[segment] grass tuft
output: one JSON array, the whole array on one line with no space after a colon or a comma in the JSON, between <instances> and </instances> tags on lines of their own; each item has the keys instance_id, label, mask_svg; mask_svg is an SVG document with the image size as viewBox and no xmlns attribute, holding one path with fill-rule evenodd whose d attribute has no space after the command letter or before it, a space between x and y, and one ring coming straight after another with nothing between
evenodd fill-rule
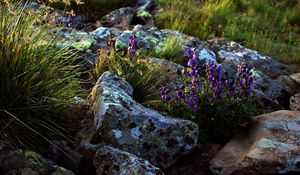
<instances>
[{"instance_id":1,"label":"grass tuft","mask_svg":"<svg viewBox=\"0 0 300 175\"><path fill-rule=\"evenodd\" d=\"M73 64L76 59L75 54L66 47L62 48L57 46L59 39L50 35L46 26L37 26L38 18L28 15L24 10L25 7L21 9L16 9L13 13L9 11L6 5L0 6L0 102L0 142L14 146L21 146L34 149L40 144L38 140L32 140L38 136L30 131L34 130L48 138L57 134L62 136L63 130L56 122L62 117L66 116L74 109L70 107L74 97L80 93L80 81L76 78L80 72L79 67ZM11 116L17 117L17 120Z\"/></svg>"}]
</instances>

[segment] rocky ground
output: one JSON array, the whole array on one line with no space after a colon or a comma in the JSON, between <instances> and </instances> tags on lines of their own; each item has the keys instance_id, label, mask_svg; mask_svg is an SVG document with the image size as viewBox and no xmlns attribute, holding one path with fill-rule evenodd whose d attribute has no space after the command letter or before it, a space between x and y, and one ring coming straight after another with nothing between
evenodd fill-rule
<instances>
[{"instance_id":1,"label":"rocky ground","mask_svg":"<svg viewBox=\"0 0 300 175\"><path fill-rule=\"evenodd\" d=\"M106 42L109 36L115 38L115 47L117 51L127 49L129 38L134 32L143 49L149 51L158 50L163 47L169 36L180 38L183 42L183 47L196 49L198 58L204 61L213 61L223 66L225 75L231 76L235 67L244 60L248 62L256 68L257 82L254 92L255 99L261 108L276 111L255 117L248 128L224 145L206 144L198 144L198 125L188 120L170 118L140 104L133 99L133 89L131 85L113 73L106 72L99 78L87 100L90 105L90 113L83 117L76 141L73 145L64 141L56 141L50 152L49 160L33 152L13 150L4 146L0 145L0 174L95 174L99 175L136 174L151 174L186 175L197 174L201 175L214 174L283 174L300 172L300 74L292 74L287 67L274 59L229 40L218 38L207 41L203 41L176 31L158 29L154 25L153 19L155 15L156 8L153 0L139 0L135 7L126 7L118 9L100 19L101 27L93 26L85 26L84 18L78 16L77 23L83 28L72 31L67 29L57 34L69 40L61 44L70 46L80 51L85 60L80 63L90 70L96 62L98 49L108 49ZM152 58L152 64L158 66L165 65L172 70L182 69L182 66L172 62L158 58Z\"/></svg>"}]
</instances>

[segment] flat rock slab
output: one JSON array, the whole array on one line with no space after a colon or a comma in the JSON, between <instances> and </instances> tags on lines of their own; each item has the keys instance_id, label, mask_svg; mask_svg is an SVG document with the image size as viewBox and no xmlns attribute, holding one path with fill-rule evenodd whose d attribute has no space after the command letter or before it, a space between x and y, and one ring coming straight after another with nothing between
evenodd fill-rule
<instances>
[{"instance_id":1,"label":"flat rock slab","mask_svg":"<svg viewBox=\"0 0 300 175\"><path fill-rule=\"evenodd\" d=\"M218 175L241 174L259 175L264 174L279 174L295 172L300 172L300 112L283 110L258 116L254 118L248 130L238 135L227 144L223 148L211 162L210 167L212 172Z\"/></svg>"},{"instance_id":2,"label":"flat rock slab","mask_svg":"<svg viewBox=\"0 0 300 175\"><path fill-rule=\"evenodd\" d=\"M164 173L158 168L150 164L150 162L146 160L139 158L134 155L124 151L108 146L102 146L96 153L94 159L94 165L96 169L96 175L151 175L163 175Z\"/></svg>"},{"instance_id":3,"label":"flat rock slab","mask_svg":"<svg viewBox=\"0 0 300 175\"><path fill-rule=\"evenodd\" d=\"M131 153L137 156L150 161L154 165L164 168L166 168L173 164L180 156L191 152L196 145L198 140L198 125L188 120L169 118L162 115L156 111L143 106L132 99L132 87L125 81L121 78L109 72L105 72L99 79L90 96L90 100L93 105L92 110L94 114L94 125L95 133L93 138L98 138L97 141L93 141L94 144L110 145Z\"/></svg>"}]
</instances>

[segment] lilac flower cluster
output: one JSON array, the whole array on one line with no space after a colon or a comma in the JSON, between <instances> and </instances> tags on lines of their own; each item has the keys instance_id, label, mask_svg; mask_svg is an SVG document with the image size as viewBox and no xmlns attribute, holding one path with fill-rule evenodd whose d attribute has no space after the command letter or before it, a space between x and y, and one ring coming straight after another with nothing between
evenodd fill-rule
<instances>
[{"instance_id":1,"label":"lilac flower cluster","mask_svg":"<svg viewBox=\"0 0 300 175\"><path fill-rule=\"evenodd\" d=\"M201 92L203 86L202 85L201 77L202 70L196 55L193 51L189 50L188 49L187 54L190 58L187 64L188 67L185 73L188 77L189 81L185 82L187 83L182 84L178 87L173 89L169 89L175 92L176 96L175 95L175 100L181 100L186 101L187 106L191 108L196 112L198 109L199 92ZM163 101L167 101L171 100L171 96L169 94L167 99L165 96L164 91L161 92ZM168 89L169 88L162 88L164 89Z\"/></svg>"},{"instance_id":2,"label":"lilac flower cluster","mask_svg":"<svg viewBox=\"0 0 300 175\"><path fill-rule=\"evenodd\" d=\"M73 29L75 28L75 18L73 14L68 14L68 27L69 27Z\"/></svg>"},{"instance_id":3,"label":"lilac flower cluster","mask_svg":"<svg viewBox=\"0 0 300 175\"><path fill-rule=\"evenodd\" d=\"M224 86L226 82L227 81L222 80L221 75L221 66L214 63L214 62L210 62L206 64L206 69L207 79L209 86L213 91L213 99L222 99L224 96Z\"/></svg>"},{"instance_id":4,"label":"lilac flower cluster","mask_svg":"<svg viewBox=\"0 0 300 175\"><path fill-rule=\"evenodd\" d=\"M136 54L138 42L139 41L135 40L135 36L133 33L130 37L129 43L127 51L127 54L130 56L135 56Z\"/></svg>"},{"instance_id":5,"label":"lilac flower cluster","mask_svg":"<svg viewBox=\"0 0 300 175\"><path fill-rule=\"evenodd\" d=\"M249 97L254 86L255 80L255 78L253 76L253 70L255 69L250 69L248 63L244 62L242 62L242 64L238 66L237 73L238 71L238 81L239 85L241 88L241 95L244 99L245 98Z\"/></svg>"},{"instance_id":6,"label":"lilac flower cluster","mask_svg":"<svg viewBox=\"0 0 300 175\"><path fill-rule=\"evenodd\" d=\"M197 57L194 51L188 50L187 54L190 58L187 64L188 68L184 71L188 78L187 82L175 88L169 88L165 87L160 90L161 96L163 102L167 102L171 100L177 101L180 100L184 101L188 107L193 108L194 112L198 111L200 96L202 94L211 92L210 94L211 96L209 100L210 102L214 102L218 100L224 99L226 93L236 98L239 93L241 98L248 98L253 88L255 79L252 75L252 70L246 62L243 62L242 65L238 66L238 76L236 80L230 82L222 78L221 71L221 66L213 62L209 62L203 65L200 65ZM206 75L206 79L200 78ZM239 88L234 87L239 85ZM237 80L240 83L236 83ZM242 92L238 92L239 89Z\"/></svg>"}]
</instances>

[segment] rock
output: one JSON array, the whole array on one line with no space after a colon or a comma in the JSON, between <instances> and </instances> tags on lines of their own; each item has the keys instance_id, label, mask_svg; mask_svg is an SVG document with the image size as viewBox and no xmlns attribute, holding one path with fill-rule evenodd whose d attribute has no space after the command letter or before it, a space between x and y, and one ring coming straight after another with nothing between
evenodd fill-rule
<instances>
[{"instance_id":1,"label":"rock","mask_svg":"<svg viewBox=\"0 0 300 175\"><path fill-rule=\"evenodd\" d=\"M41 174L46 175L75 175L74 173L62 167L60 167L56 165L51 161L46 159L34 152L30 151L16 151L8 148L0 144L0 173L5 174L12 174L33 175L37 175Z\"/></svg>"},{"instance_id":2,"label":"rock","mask_svg":"<svg viewBox=\"0 0 300 175\"><path fill-rule=\"evenodd\" d=\"M150 164L150 162L146 160L139 158L134 155L124 151L108 146L102 146L96 153L94 159L94 165L96 168L96 175L103 175L107 174L112 175L121 175L119 174L126 175L163 175L163 172L158 168Z\"/></svg>"},{"instance_id":3,"label":"rock","mask_svg":"<svg viewBox=\"0 0 300 175\"><path fill-rule=\"evenodd\" d=\"M290 98L290 108L293 110L300 111L300 93L298 93L294 95Z\"/></svg>"},{"instance_id":4,"label":"rock","mask_svg":"<svg viewBox=\"0 0 300 175\"><path fill-rule=\"evenodd\" d=\"M83 159L83 156L76 151L71 145L71 143L69 143L66 141L53 141L51 142L55 144L55 147L52 143L49 148L48 155L49 158L56 163L65 167L77 173L81 171L79 168L80 168L80 164Z\"/></svg>"},{"instance_id":5,"label":"rock","mask_svg":"<svg viewBox=\"0 0 300 175\"><path fill-rule=\"evenodd\" d=\"M94 144L99 144L110 145L131 153L137 156L150 161L154 165L164 168L166 168L173 164L180 156L189 153L196 146L198 138L198 126L194 123L187 120L168 118L151 109L149 109L136 102L132 99L133 89L128 83L121 78L109 72L105 72L98 80L89 97L89 100L93 106L92 110L94 114L94 123L93 127L95 132L91 132L92 135L87 135L86 140L82 140L81 147L86 148L90 148L94 146L90 146L92 138L98 138L93 140Z\"/></svg>"},{"instance_id":6,"label":"rock","mask_svg":"<svg viewBox=\"0 0 300 175\"><path fill-rule=\"evenodd\" d=\"M60 47L72 47L79 51L84 51L91 47L96 41L93 36L86 32L76 31L72 31L71 29L67 29L55 31L58 29L55 29L51 32L56 32L61 38L64 41L60 43L55 44Z\"/></svg>"},{"instance_id":7,"label":"rock","mask_svg":"<svg viewBox=\"0 0 300 175\"><path fill-rule=\"evenodd\" d=\"M300 90L300 86L295 83L292 78L288 76L290 73L287 66L282 64L275 60L256 51L247 48L235 42L220 38L216 38L208 41L202 45L198 43L198 48L199 52L198 56L200 60L204 60L205 62L210 61L221 64L223 68L223 73L229 77L233 77L236 73L237 66L243 61L247 61L252 68L255 67L256 85L253 94L257 104L263 108L275 110L285 109L289 109L289 102L290 96L297 92L294 91Z\"/></svg>"},{"instance_id":8,"label":"rock","mask_svg":"<svg viewBox=\"0 0 300 175\"><path fill-rule=\"evenodd\" d=\"M255 89L253 93L256 101L259 105L265 109L271 109L276 110L285 109L289 109L289 100L291 96L300 90L300 86L288 76L284 75L277 77L279 78L273 79L259 71L255 71L258 75L256 78L256 86L253 88Z\"/></svg>"},{"instance_id":9,"label":"rock","mask_svg":"<svg viewBox=\"0 0 300 175\"><path fill-rule=\"evenodd\" d=\"M211 173L209 168L209 164L212 158L217 154L221 147L222 146L214 144L208 143L201 143L201 145L199 145L190 153L186 155L181 158L173 165L163 172L167 175L210 175L213 173Z\"/></svg>"},{"instance_id":10,"label":"rock","mask_svg":"<svg viewBox=\"0 0 300 175\"><path fill-rule=\"evenodd\" d=\"M178 73L182 72L185 68L184 66L177 64L171 61L165 59L155 58L150 58L148 62L148 64L152 65L153 66L158 68L162 68L162 70L166 73Z\"/></svg>"},{"instance_id":11,"label":"rock","mask_svg":"<svg viewBox=\"0 0 300 175\"><path fill-rule=\"evenodd\" d=\"M154 51L159 44L160 40L160 39L155 36L151 35L153 34L147 30L141 25L136 25L133 29L132 31L128 30L123 31L123 32L120 36L116 37L116 40L115 47L117 51L127 50L129 43L130 36L134 33L135 37L135 38L139 43L137 47L138 49L138 54L142 52L143 53L150 53Z\"/></svg>"},{"instance_id":12,"label":"rock","mask_svg":"<svg viewBox=\"0 0 300 175\"><path fill-rule=\"evenodd\" d=\"M207 41L207 43L212 49L217 56L217 62L222 64L224 62L232 62L236 65L240 64L243 60L248 62L259 71L260 71L264 74L274 79L281 75L286 75L290 74L290 71L289 71L287 66L280 63L274 59L270 57L261 54L257 51L252 50L245 47L235 42L224 39L217 38L212 40Z\"/></svg>"},{"instance_id":13,"label":"rock","mask_svg":"<svg viewBox=\"0 0 300 175\"><path fill-rule=\"evenodd\" d=\"M258 116L254 118L247 130L239 134L222 148L215 158L211 161L210 166L212 172L218 175L241 174L253 174L257 175L266 174L279 174L296 172L300 172L300 112L284 110Z\"/></svg>"},{"instance_id":14,"label":"rock","mask_svg":"<svg viewBox=\"0 0 300 175\"><path fill-rule=\"evenodd\" d=\"M119 28L124 30L129 29L131 24L133 20L133 18L137 11L135 8L131 7L124 7L113 11L107 15L102 18L101 21L102 26L106 27L110 27Z\"/></svg>"},{"instance_id":15,"label":"rock","mask_svg":"<svg viewBox=\"0 0 300 175\"><path fill-rule=\"evenodd\" d=\"M137 5L138 9L143 10L150 10L154 7L155 3L155 1L153 0L138 0Z\"/></svg>"},{"instance_id":16,"label":"rock","mask_svg":"<svg viewBox=\"0 0 300 175\"><path fill-rule=\"evenodd\" d=\"M300 84L300 73L296 73L298 74L294 74L290 75L290 79L291 78L299 84Z\"/></svg>"},{"instance_id":17,"label":"rock","mask_svg":"<svg viewBox=\"0 0 300 175\"><path fill-rule=\"evenodd\" d=\"M105 41L109 38L107 37L114 37L119 36L122 32L118 29L114 28L100 27L95 30L96 31L91 32L91 33L94 37L96 40Z\"/></svg>"}]
</instances>

